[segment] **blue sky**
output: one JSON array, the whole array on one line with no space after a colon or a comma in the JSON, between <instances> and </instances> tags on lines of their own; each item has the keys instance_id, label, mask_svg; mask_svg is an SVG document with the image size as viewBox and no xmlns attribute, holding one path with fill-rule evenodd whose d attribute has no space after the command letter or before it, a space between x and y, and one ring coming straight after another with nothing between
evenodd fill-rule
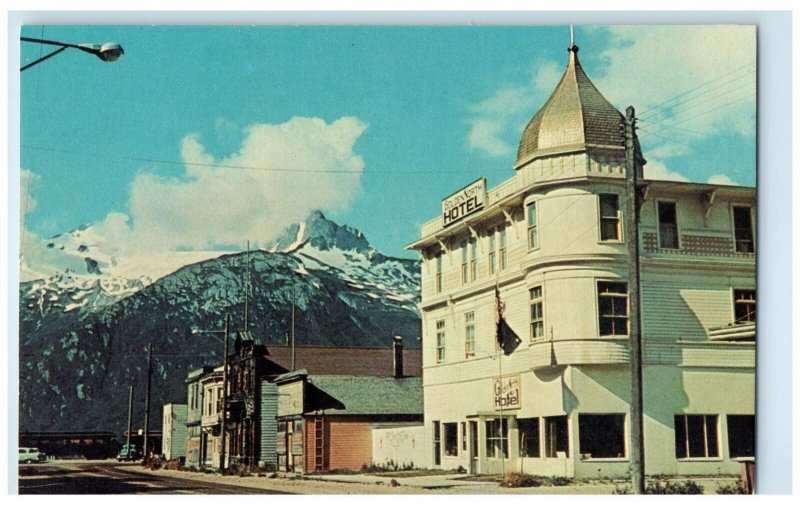
<instances>
[{"instance_id":1,"label":"blue sky","mask_svg":"<svg viewBox=\"0 0 800 505\"><path fill-rule=\"evenodd\" d=\"M419 225L439 215L441 198L484 175L490 187L510 177L521 130L547 98L567 65L568 26L404 27L69 26L24 26L22 35L73 43L116 41L125 47L125 57L110 65L71 49L21 74L21 206L25 231L44 238L93 222L106 238L131 249L180 249L243 248L246 241L261 245L317 207L332 219L360 228L377 248L389 254L414 257L402 247L418 237ZM648 163L646 177L755 186L755 28L739 26L576 26L580 62L597 87L620 110L633 104L642 117L639 134ZM49 51L39 44L21 43L22 65Z\"/></svg>"}]
</instances>

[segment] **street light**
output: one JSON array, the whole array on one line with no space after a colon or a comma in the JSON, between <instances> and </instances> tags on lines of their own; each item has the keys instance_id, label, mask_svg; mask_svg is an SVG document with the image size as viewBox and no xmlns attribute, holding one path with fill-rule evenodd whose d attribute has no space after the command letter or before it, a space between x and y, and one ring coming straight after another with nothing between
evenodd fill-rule
<instances>
[{"instance_id":1,"label":"street light","mask_svg":"<svg viewBox=\"0 0 800 505\"><path fill-rule=\"evenodd\" d=\"M193 327L191 331L192 335L198 335L204 333L216 334L223 333L223 381L222 404L221 429L220 470L222 472L225 468L226 446L226 424L227 402L228 355L229 325L230 317L226 312L223 330L201 330Z\"/></svg>"},{"instance_id":2,"label":"street light","mask_svg":"<svg viewBox=\"0 0 800 505\"><path fill-rule=\"evenodd\" d=\"M124 54L124 50L120 44L109 42L102 44L90 44L86 43L78 44L72 44L49 40L26 37L20 37L21 42L31 42L46 45L60 46L58 49L20 68L21 72L56 55L69 48L75 48L88 53L93 54L105 62L112 62L116 61Z\"/></svg>"}]
</instances>

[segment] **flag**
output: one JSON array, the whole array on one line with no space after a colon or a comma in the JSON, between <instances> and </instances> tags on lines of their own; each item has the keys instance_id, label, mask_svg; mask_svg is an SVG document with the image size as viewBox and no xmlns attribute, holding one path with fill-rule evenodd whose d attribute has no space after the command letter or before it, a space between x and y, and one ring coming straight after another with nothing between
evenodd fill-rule
<instances>
[{"instance_id":1,"label":"flag","mask_svg":"<svg viewBox=\"0 0 800 505\"><path fill-rule=\"evenodd\" d=\"M520 344L521 340L507 323L505 319L505 304L500 297L499 287L497 284L495 289L496 305L496 338L498 346L502 349L505 355L510 355Z\"/></svg>"}]
</instances>

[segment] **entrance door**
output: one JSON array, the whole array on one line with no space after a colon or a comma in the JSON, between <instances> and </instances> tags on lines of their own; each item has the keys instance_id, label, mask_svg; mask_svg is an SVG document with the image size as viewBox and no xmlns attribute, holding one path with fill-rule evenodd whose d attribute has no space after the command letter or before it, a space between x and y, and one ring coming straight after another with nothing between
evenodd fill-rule
<instances>
[{"instance_id":1,"label":"entrance door","mask_svg":"<svg viewBox=\"0 0 800 505\"><path fill-rule=\"evenodd\" d=\"M468 450L470 466L469 470L470 474L477 474L478 470L478 425L477 421L469 421L469 444Z\"/></svg>"}]
</instances>

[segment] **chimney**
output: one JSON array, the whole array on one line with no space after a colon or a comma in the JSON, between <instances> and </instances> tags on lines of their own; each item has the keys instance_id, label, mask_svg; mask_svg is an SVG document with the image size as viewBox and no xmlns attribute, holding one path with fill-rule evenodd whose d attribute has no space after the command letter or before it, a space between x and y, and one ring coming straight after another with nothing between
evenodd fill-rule
<instances>
[{"instance_id":1,"label":"chimney","mask_svg":"<svg viewBox=\"0 0 800 505\"><path fill-rule=\"evenodd\" d=\"M403 366L403 345L401 336L395 336L393 343L393 370L395 378L402 378L404 373Z\"/></svg>"}]
</instances>

